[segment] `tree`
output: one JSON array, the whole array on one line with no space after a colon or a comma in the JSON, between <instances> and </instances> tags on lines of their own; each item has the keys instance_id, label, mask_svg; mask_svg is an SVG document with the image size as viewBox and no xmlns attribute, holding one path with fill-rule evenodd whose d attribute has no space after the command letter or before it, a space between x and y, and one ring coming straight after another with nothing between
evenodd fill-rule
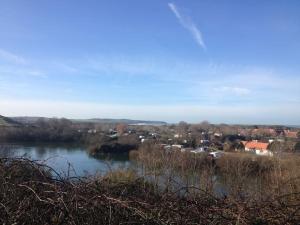
<instances>
[{"instance_id":1,"label":"tree","mask_svg":"<svg viewBox=\"0 0 300 225\"><path fill-rule=\"evenodd\" d=\"M208 131L210 127L210 123L207 121L203 121L199 124L201 126L199 127L205 131Z\"/></svg>"},{"instance_id":2,"label":"tree","mask_svg":"<svg viewBox=\"0 0 300 225\"><path fill-rule=\"evenodd\" d=\"M127 124L121 123L117 125L116 128L116 129L119 135L120 134L121 135L125 133L127 129Z\"/></svg>"},{"instance_id":3,"label":"tree","mask_svg":"<svg viewBox=\"0 0 300 225\"><path fill-rule=\"evenodd\" d=\"M223 146L223 150L227 152L229 152L234 151L232 143L228 141L226 141Z\"/></svg>"},{"instance_id":4,"label":"tree","mask_svg":"<svg viewBox=\"0 0 300 225\"><path fill-rule=\"evenodd\" d=\"M240 151L244 151L245 149L245 147L241 141L236 140L233 145L234 150Z\"/></svg>"},{"instance_id":5,"label":"tree","mask_svg":"<svg viewBox=\"0 0 300 225\"><path fill-rule=\"evenodd\" d=\"M282 142L276 141L272 142L270 145L269 143L268 149L273 152L277 152L278 153L283 152L284 147Z\"/></svg>"},{"instance_id":6,"label":"tree","mask_svg":"<svg viewBox=\"0 0 300 225\"><path fill-rule=\"evenodd\" d=\"M188 123L184 122L185 121L180 121L178 125L178 132L183 135L187 133L189 127Z\"/></svg>"},{"instance_id":7,"label":"tree","mask_svg":"<svg viewBox=\"0 0 300 225\"><path fill-rule=\"evenodd\" d=\"M294 149L296 153L300 153L300 142L297 142L294 148Z\"/></svg>"},{"instance_id":8,"label":"tree","mask_svg":"<svg viewBox=\"0 0 300 225\"><path fill-rule=\"evenodd\" d=\"M36 121L36 125L41 128L45 128L49 126L49 125L44 118L40 118Z\"/></svg>"}]
</instances>

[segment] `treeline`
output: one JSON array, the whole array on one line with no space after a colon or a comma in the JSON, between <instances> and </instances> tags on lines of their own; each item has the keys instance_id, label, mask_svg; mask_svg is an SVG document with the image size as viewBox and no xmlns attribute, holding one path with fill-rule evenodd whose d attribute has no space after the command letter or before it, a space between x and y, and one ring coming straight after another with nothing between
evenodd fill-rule
<instances>
[{"instance_id":1,"label":"treeline","mask_svg":"<svg viewBox=\"0 0 300 225\"><path fill-rule=\"evenodd\" d=\"M30 141L35 142L33 141L50 142L67 142L82 141L82 134L77 131L70 120L64 119L50 119L48 120L40 119L33 125L28 125L13 127L0 127L0 141L4 141L11 142L9 141L17 142Z\"/></svg>"},{"instance_id":2,"label":"treeline","mask_svg":"<svg viewBox=\"0 0 300 225\"><path fill-rule=\"evenodd\" d=\"M127 136L117 136L113 138L109 136L108 127L114 127L106 125L101 126L90 123L73 123L72 121L65 119L41 119L31 125L27 125L11 127L0 127L0 142L50 142L79 143L87 146L91 154L106 153L127 153L133 149L137 149L140 142L136 134L131 134ZM107 132L103 131L104 128Z\"/></svg>"},{"instance_id":3,"label":"treeline","mask_svg":"<svg viewBox=\"0 0 300 225\"><path fill-rule=\"evenodd\" d=\"M93 152L104 152L117 150L116 152L128 151L128 149L135 149L140 142L137 137L142 136L148 141L153 139L153 133L156 142L176 144L181 144L189 148L196 148L203 145L204 141L212 149L228 151L228 152L244 148L240 145L242 140L258 140L267 143L271 138L275 141L269 146L271 151L278 152L300 152L300 134L298 138L285 137L284 132L289 128L281 126L245 126L241 125L211 124L206 121L198 124L189 124L183 121L177 124L158 126L153 126L147 125L143 126L139 126L119 124L103 124L88 122L76 122L66 119L51 119L40 118L33 122L25 123L18 126L0 126L0 142L23 142L27 141L36 142L79 142L88 145ZM117 133L116 138L109 138L110 134L110 129ZM293 129L294 133L299 130Z\"/></svg>"},{"instance_id":4,"label":"treeline","mask_svg":"<svg viewBox=\"0 0 300 225\"><path fill-rule=\"evenodd\" d=\"M90 154L95 155L103 153L127 153L132 150L135 150L139 148L140 142L138 136L135 134L130 134L132 135L118 137L114 138L111 138L107 136L99 135L94 135L94 136L87 139L87 144L89 147L88 149Z\"/></svg>"}]
</instances>

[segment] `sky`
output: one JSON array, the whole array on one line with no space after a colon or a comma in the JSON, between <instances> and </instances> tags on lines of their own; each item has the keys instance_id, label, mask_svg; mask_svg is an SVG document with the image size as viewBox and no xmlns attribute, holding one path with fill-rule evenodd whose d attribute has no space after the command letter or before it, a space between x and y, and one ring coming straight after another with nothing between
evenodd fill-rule
<instances>
[{"instance_id":1,"label":"sky","mask_svg":"<svg viewBox=\"0 0 300 225\"><path fill-rule=\"evenodd\" d=\"M172 1L156 0L87 0L83 1L65 0L0 0L0 114L7 116L37 116L79 118L120 118L156 120L171 122L185 121L195 123L207 120L212 123L275 124L300 125L300 1L262 0L241 0L176 0Z\"/></svg>"}]
</instances>

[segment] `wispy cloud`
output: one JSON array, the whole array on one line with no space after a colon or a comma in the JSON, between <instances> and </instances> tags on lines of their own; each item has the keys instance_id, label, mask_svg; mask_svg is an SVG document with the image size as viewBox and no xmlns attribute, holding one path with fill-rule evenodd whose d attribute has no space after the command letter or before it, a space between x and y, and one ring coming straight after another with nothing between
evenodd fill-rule
<instances>
[{"instance_id":1,"label":"wispy cloud","mask_svg":"<svg viewBox=\"0 0 300 225\"><path fill-rule=\"evenodd\" d=\"M168 5L170 9L175 15L178 20L179 20L180 24L190 32L199 46L203 48L205 51L206 47L206 46L203 39L202 34L194 22L188 17L180 13L177 6L173 3L168 3Z\"/></svg>"},{"instance_id":2,"label":"wispy cloud","mask_svg":"<svg viewBox=\"0 0 300 225\"><path fill-rule=\"evenodd\" d=\"M250 94L251 91L247 88L243 88L232 86L234 87L230 86L223 86L219 88L214 88L215 91L220 93L235 94L233 95L244 96Z\"/></svg>"},{"instance_id":3,"label":"wispy cloud","mask_svg":"<svg viewBox=\"0 0 300 225\"><path fill-rule=\"evenodd\" d=\"M27 60L26 60L21 56L15 54L0 48L0 59L13 63L23 65L27 64Z\"/></svg>"},{"instance_id":4,"label":"wispy cloud","mask_svg":"<svg viewBox=\"0 0 300 225\"><path fill-rule=\"evenodd\" d=\"M28 76L40 78L46 78L47 76L48 75L44 72L40 70L33 68L29 67L18 67L12 66L8 65L10 66L0 66L0 77L3 76L10 76L14 77L19 76L17 77L24 76Z\"/></svg>"},{"instance_id":5,"label":"wispy cloud","mask_svg":"<svg viewBox=\"0 0 300 225\"><path fill-rule=\"evenodd\" d=\"M62 70L63 72L70 73L74 73L78 72L78 70L75 66L71 66L68 64L60 62L54 62L53 65L55 67L58 69Z\"/></svg>"},{"instance_id":6,"label":"wispy cloud","mask_svg":"<svg viewBox=\"0 0 300 225\"><path fill-rule=\"evenodd\" d=\"M9 76L14 77L19 76L17 77L24 76L29 76L42 78L46 78L47 76L45 72L39 69L34 65L33 64L31 60L26 59L23 57L19 55L15 54L10 51L0 48L0 76Z\"/></svg>"},{"instance_id":7,"label":"wispy cloud","mask_svg":"<svg viewBox=\"0 0 300 225\"><path fill-rule=\"evenodd\" d=\"M18 98L22 96L39 96L34 98L41 99L41 95L50 99L62 99L66 101L91 101L116 104L136 104L142 101L144 105L157 104L171 105L178 104L184 108L186 104L204 107L219 107L218 112L227 107L237 108L254 107L264 107L267 102L271 106L279 106L283 108L284 104L295 105L299 112L299 85L300 79L291 76L283 71L278 71L274 68L267 68L250 65L229 64L223 63L213 64L213 63L179 59L175 57L153 57L137 55L122 55L118 54L106 55L97 54L88 56L65 59L51 59L46 61L31 59L27 65L15 65L10 63L6 65L0 65L0 98L5 99L12 96ZM23 82L29 85L25 88L12 88L12 85L19 85ZM174 113L174 119L179 118L186 119ZM119 114L115 116L125 117L127 115ZM87 112L79 115L91 115ZM212 118L204 114L203 118ZM45 77L49 79L36 79ZM107 97L108 90L111 94ZM33 113L35 109L30 109ZM153 115L156 110L152 110ZM91 92L96 94L90 95Z\"/></svg>"}]
</instances>

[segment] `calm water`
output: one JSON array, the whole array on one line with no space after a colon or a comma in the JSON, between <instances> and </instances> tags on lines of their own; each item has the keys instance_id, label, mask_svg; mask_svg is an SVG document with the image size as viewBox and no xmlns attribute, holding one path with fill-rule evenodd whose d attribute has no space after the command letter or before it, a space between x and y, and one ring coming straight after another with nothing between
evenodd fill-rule
<instances>
[{"instance_id":1,"label":"calm water","mask_svg":"<svg viewBox=\"0 0 300 225\"><path fill-rule=\"evenodd\" d=\"M123 168L128 168L131 164L128 154L124 154L110 155L107 154L95 157L88 154L85 147L76 145L50 144L15 144L9 143L11 144L0 144L0 157L24 157L43 162L50 166L58 172L65 175L69 172L71 176L78 175L80 176L87 175L103 174L107 172L112 169Z\"/></svg>"},{"instance_id":2,"label":"calm water","mask_svg":"<svg viewBox=\"0 0 300 225\"><path fill-rule=\"evenodd\" d=\"M96 157L89 154L84 146L56 144L37 144L35 143L31 144L27 143L23 144L11 144L13 143L6 144L0 143L0 157L24 157L44 163L51 167L57 172L64 176L77 176L102 175L108 172L108 171L120 168L131 168L136 170L140 175L144 175L146 179L159 185L162 189L165 188L168 182L168 170L156 177L145 171L134 162L129 160L129 154L116 154L112 155L105 154ZM176 181L172 183L172 187L175 191L182 187L189 186L201 187L199 181L202 179L196 175L186 177L175 173L172 177ZM217 177L214 177L214 190L217 195L222 195L226 192L222 183L218 182Z\"/></svg>"}]
</instances>

